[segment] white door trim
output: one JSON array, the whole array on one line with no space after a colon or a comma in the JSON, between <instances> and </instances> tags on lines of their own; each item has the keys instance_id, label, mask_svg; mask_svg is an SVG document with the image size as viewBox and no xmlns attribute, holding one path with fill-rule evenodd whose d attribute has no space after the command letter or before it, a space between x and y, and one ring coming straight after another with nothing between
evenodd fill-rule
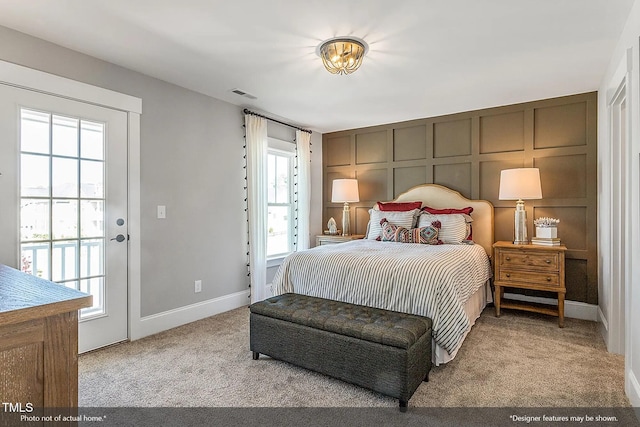
<instances>
[{"instance_id":1,"label":"white door trim","mask_svg":"<svg viewBox=\"0 0 640 427\"><path fill-rule=\"evenodd\" d=\"M93 104L138 114L142 114L142 99L59 76L0 60L0 83L28 89Z\"/></svg>"},{"instance_id":2,"label":"white door trim","mask_svg":"<svg viewBox=\"0 0 640 427\"><path fill-rule=\"evenodd\" d=\"M142 112L142 99L129 95L106 89L12 63L0 60L0 84L31 90L127 112L128 116L128 144L129 148L128 159L128 193L129 225L128 230L130 237L128 255L128 293L129 305L128 309L129 339L137 339L141 325L140 307L141 269L140 216L141 211L140 200L140 116Z\"/></svg>"},{"instance_id":3,"label":"white door trim","mask_svg":"<svg viewBox=\"0 0 640 427\"><path fill-rule=\"evenodd\" d=\"M608 351L624 355L629 326L625 318L629 315L626 295L629 291L630 251L630 243L623 234L629 231L629 206L628 200L629 186L628 177L629 173L628 152L630 146L631 110L631 83L630 79L631 61L631 53L628 49L622 57L616 70L608 82L607 89L603 94L606 105L606 138L599 142L599 151L603 148L603 155L601 182L602 186L599 203L601 207L599 214L599 246L602 252L599 268L599 282L602 286L604 301L600 308L599 316L604 328L603 334ZM626 136L614 135L613 119L617 101L623 96L626 100ZM625 187L625 194L618 194L620 200L615 199L616 190L614 186L615 182ZM626 146L613 148L613 144L620 145L621 139L626 139ZM614 250L625 258L613 260ZM621 200L627 201L623 212L618 204ZM616 163L624 162L624 167L616 167ZM617 152L617 158L613 155ZM619 150L624 148L625 152Z\"/></svg>"}]
</instances>

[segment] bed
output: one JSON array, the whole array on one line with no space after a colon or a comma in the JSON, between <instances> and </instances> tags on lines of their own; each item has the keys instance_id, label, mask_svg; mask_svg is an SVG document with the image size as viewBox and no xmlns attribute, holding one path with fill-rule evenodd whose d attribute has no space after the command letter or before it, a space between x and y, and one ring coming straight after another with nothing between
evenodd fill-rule
<instances>
[{"instance_id":1,"label":"bed","mask_svg":"<svg viewBox=\"0 0 640 427\"><path fill-rule=\"evenodd\" d=\"M490 257L493 241L493 206L488 201L467 199L455 191L436 184L426 184L410 189L391 202L396 203L420 201L422 205L437 209L454 209L473 208L471 225L473 240L457 244L443 244L435 245L375 240L373 233L368 238L335 245L325 245L291 254L284 260L272 282L273 295L291 292L430 317L433 322L433 362L437 365L446 363L454 358L471 328L491 297L489 282L491 275ZM374 218L394 215L372 211L368 235L373 231L372 225Z\"/></svg>"}]
</instances>

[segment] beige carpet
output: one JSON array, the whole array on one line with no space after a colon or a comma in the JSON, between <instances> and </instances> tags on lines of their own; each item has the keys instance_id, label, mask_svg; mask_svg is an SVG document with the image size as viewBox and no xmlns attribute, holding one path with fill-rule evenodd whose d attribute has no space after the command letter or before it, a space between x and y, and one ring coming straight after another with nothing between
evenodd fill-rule
<instances>
[{"instance_id":1,"label":"beige carpet","mask_svg":"<svg viewBox=\"0 0 640 427\"><path fill-rule=\"evenodd\" d=\"M249 311L244 307L130 343L125 343L82 355L79 361L79 405L85 407L249 407L397 407L397 400L263 356L257 361L252 360L248 341ZM487 308L470 333L455 360L431 371L430 382L421 384L409 403L410 407L608 407L630 406L624 393L623 356L607 353L596 323L566 318L566 328L559 329L555 318L518 312L508 311L500 318L495 318L491 308Z\"/></svg>"}]
</instances>

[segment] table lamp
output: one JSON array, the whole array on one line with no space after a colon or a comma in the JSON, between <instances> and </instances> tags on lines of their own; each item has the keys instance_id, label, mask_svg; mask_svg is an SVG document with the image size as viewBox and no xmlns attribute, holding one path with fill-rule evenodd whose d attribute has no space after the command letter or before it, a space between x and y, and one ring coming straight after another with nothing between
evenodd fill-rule
<instances>
[{"instance_id":1,"label":"table lamp","mask_svg":"<svg viewBox=\"0 0 640 427\"><path fill-rule=\"evenodd\" d=\"M359 202L359 195L357 179L335 179L332 184L332 197L331 201L334 203L344 203L342 223L342 235L346 236L350 236L350 221L349 202Z\"/></svg>"},{"instance_id":2,"label":"table lamp","mask_svg":"<svg viewBox=\"0 0 640 427\"><path fill-rule=\"evenodd\" d=\"M527 221L524 200L541 199L542 197L540 176L538 168L517 168L502 170L501 172L499 194L499 200L517 200L514 218L514 244L529 244L527 233Z\"/></svg>"}]
</instances>

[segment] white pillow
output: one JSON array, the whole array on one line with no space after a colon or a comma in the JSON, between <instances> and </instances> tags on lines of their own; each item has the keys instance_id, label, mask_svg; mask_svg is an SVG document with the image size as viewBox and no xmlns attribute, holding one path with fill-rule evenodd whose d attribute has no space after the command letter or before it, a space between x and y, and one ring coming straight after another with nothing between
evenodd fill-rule
<instances>
[{"instance_id":1,"label":"white pillow","mask_svg":"<svg viewBox=\"0 0 640 427\"><path fill-rule=\"evenodd\" d=\"M416 209L408 211L382 211L375 209L369 209L370 219L368 227L367 239L376 240L382 235L382 228L380 222L383 218L387 218L388 222L394 225L404 227L410 229L415 227L416 217L419 214L420 210Z\"/></svg>"},{"instance_id":2,"label":"white pillow","mask_svg":"<svg viewBox=\"0 0 640 427\"><path fill-rule=\"evenodd\" d=\"M434 214L422 213L419 218L417 227L424 227L429 226L434 222L439 221L441 225L438 236L441 241L446 244L459 244L468 237L468 232L465 215L461 214Z\"/></svg>"}]
</instances>

